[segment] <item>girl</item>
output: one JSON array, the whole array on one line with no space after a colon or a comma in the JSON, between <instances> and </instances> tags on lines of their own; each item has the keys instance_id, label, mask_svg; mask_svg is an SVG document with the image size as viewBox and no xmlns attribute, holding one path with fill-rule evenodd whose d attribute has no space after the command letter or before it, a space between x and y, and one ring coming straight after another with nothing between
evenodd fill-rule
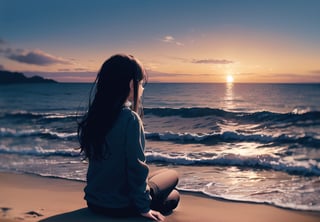
<instances>
[{"instance_id":1,"label":"girl","mask_svg":"<svg viewBox=\"0 0 320 222\"><path fill-rule=\"evenodd\" d=\"M178 182L178 175L174 170L164 169L149 174L149 169L145 162L144 150L145 146L145 139L142 121L137 113L141 113L141 97L144 89L143 85L147 80L146 74L140 62L131 55L117 54L106 60L96 78L94 97L90 102L88 110L78 126L78 134L81 150L89 162L87 177L87 184L84 190L88 208L96 212L112 216L127 216L140 215L158 221L164 221L163 213L171 212L178 204L179 200L179 193L174 189Z\"/></svg>"}]
</instances>

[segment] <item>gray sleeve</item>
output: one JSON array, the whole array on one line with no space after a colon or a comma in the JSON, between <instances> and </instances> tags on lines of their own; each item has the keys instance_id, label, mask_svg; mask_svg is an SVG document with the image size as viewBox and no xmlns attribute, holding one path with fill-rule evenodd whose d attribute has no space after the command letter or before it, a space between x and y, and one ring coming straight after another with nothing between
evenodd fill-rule
<instances>
[{"instance_id":1,"label":"gray sleeve","mask_svg":"<svg viewBox=\"0 0 320 222\"><path fill-rule=\"evenodd\" d=\"M143 127L140 118L134 114L133 115L128 122L126 134L126 149L127 169L127 173L130 192L130 196L140 213L147 213L150 209L150 202L151 200L147 186L147 178L149 171L148 167L145 162L145 158L144 151L145 141Z\"/></svg>"}]
</instances>

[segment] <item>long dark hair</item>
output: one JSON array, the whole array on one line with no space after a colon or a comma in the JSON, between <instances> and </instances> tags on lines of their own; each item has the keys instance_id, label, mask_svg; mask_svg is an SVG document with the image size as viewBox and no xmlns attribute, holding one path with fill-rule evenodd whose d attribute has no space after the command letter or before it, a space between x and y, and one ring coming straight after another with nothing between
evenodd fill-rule
<instances>
[{"instance_id":1,"label":"long dark hair","mask_svg":"<svg viewBox=\"0 0 320 222\"><path fill-rule=\"evenodd\" d=\"M102 159L106 155L105 138L106 135L112 127L129 95L130 91L130 83L133 79L133 93L132 110L138 113L141 102L138 95L139 91L139 85L141 81L146 81L146 74L141 64L137 59L130 55L120 54L116 54L104 62L96 78L94 86L91 91L88 109L82 120L78 124L78 136L81 152L85 154L85 158ZM91 101L91 96L95 97Z\"/></svg>"}]
</instances>

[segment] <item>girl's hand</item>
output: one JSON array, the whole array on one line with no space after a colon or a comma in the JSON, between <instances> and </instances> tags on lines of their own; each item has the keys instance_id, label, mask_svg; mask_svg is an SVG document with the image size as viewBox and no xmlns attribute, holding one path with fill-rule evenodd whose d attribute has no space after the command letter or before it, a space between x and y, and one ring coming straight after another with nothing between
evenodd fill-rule
<instances>
[{"instance_id":1,"label":"girl's hand","mask_svg":"<svg viewBox=\"0 0 320 222\"><path fill-rule=\"evenodd\" d=\"M150 212L145 213L141 213L142 216L152 219L156 221L164 221L165 219L165 218L160 212L152 210L148 211Z\"/></svg>"}]
</instances>

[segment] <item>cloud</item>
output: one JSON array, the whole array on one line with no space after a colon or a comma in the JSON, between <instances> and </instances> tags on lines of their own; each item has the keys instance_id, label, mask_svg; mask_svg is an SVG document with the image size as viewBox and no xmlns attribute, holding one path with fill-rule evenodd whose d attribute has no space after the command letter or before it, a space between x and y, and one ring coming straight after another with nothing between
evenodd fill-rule
<instances>
[{"instance_id":1,"label":"cloud","mask_svg":"<svg viewBox=\"0 0 320 222\"><path fill-rule=\"evenodd\" d=\"M91 72L93 71L85 68L76 68L72 69L66 68L62 68L64 69L58 69L58 72Z\"/></svg>"},{"instance_id":2,"label":"cloud","mask_svg":"<svg viewBox=\"0 0 320 222\"><path fill-rule=\"evenodd\" d=\"M251 82L278 83L318 83L320 82L320 78L319 74L315 73L309 74L303 73L297 74L299 73L239 73L237 79L238 79L242 82ZM239 79L243 79L243 81L242 81Z\"/></svg>"},{"instance_id":3,"label":"cloud","mask_svg":"<svg viewBox=\"0 0 320 222\"><path fill-rule=\"evenodd\" d=\"M181 82L211 82L215 80L216 79L221 79L221 74L215 73L196 73L198 74L190 73L179 73L161 72L149 69L147 70L148 76L148 81L151 82L176 82L174 83Z\"/></svg>"},{"instance_id":4,"label":"cloud","mask_svg":"<svg viewBox=\"0 0 320 222\"><path fill-rule=\"evenodd\" d=\"M230 60L224 59L190 59L192 60L185 58L173 57L169 57L173 59L179 60L185 63L202 64L218 64L223 65L235 63L235 62Z\"/></svg>"},{"instance_id":5,"label":"cloud","mask_svg":"<svg viewBox=\"0 0 320 222\"><path fill-rule=\"evenodd\" d=\"M310 73L315 74L320 74L320 69L318 70L311 70Z\"/></svg>"},{"instance_id":6,"label":"cloud","mask_svg":"<svg viewBox=\"0 0 320 222\"><path fill-rule=\"evenodd\" d=\"M29 71L25 71L23 72L26 76L30 77L35 75L40 76L44 78L53 79L59 82L92 82L94 81L97 74L97 72L81 72L69 71L53 72L49 72Z\"/></svg>"},{"instance_id":7,"label":"cloud","mask_svg":"<svg viewBox=\"0 0 320 222\"><path fill-rule=\"evenodd\" d=\"M42 51L38 50L28 51L21 49L14 49L8 48L5 50L1 50L0 52L3 52L5 55L5 57L11 60L22 63L44 66L55 64L63 64L67 65L72 64L71 62L65 59L51 55Z\"/></svg>"},{"instance_id":8,"label":"cloud","mask_svg":"<svg viewBox=\"0 0 320 222\"><path fill-rule=\"evenodd\" d=\"M5 70L4 66L0 64L0 70Z\"/></svg>"},{"instance_id":9,"label":"cloud","mask_svg":"<svg viewBox=\"0 0 320 222\"><path fill-rule=\"evenodd\" d=\"M164 36L161 40L166 43L175 44L179 46L183 46L183 43L176 41L174 37L170 35L166 35L168 36Z\"/></svg>"},{"instance_id":10,"label":"cloud","mask_svg":"<svg viewBox=\"0 0 320 222\"><path fill-rule=\"evenodd\" d=\"M187 77L192 77L193 75L194 74L182 73L169 73L156 71L149 69L147 71L148 75L152 76L163 77L182 77L180 76Z\"/></svg>"},{"instance_id":11,"label":"cloud","mask_svg":"<svg viewBox=\"0 0 320 222\"><path fill-rule=\"evenodd\" d=\"M170 36L167 36L163 37L162 41L165 42L170 43L174 42L174 37Z\"/></svg>"},{"instance_id":12,"label":"cloud","mask_svg":"<svg viewBox=\"0 0 320 222\"><path fill-rule=\"evenodd\" d=\"M194 59L190 62L197 64L230 64L235 62L229 60L223 59L200 59L198 60Z\"/></svg>"},{"instance_id":13,"label":"cloud","mask_svg":"<svg viewBox=\"0 0 320 222\"><path fill-rule=\"evenodd\" d=\"M8 54L7 57L8 58L15 61L23 63L38 65L43 66L55 64L70 64L70 62L61 58L48 54L39 50L34 50L36 51L30 51L25 53L21 53L17 52Z\"/></svg>"}]
</instances>

